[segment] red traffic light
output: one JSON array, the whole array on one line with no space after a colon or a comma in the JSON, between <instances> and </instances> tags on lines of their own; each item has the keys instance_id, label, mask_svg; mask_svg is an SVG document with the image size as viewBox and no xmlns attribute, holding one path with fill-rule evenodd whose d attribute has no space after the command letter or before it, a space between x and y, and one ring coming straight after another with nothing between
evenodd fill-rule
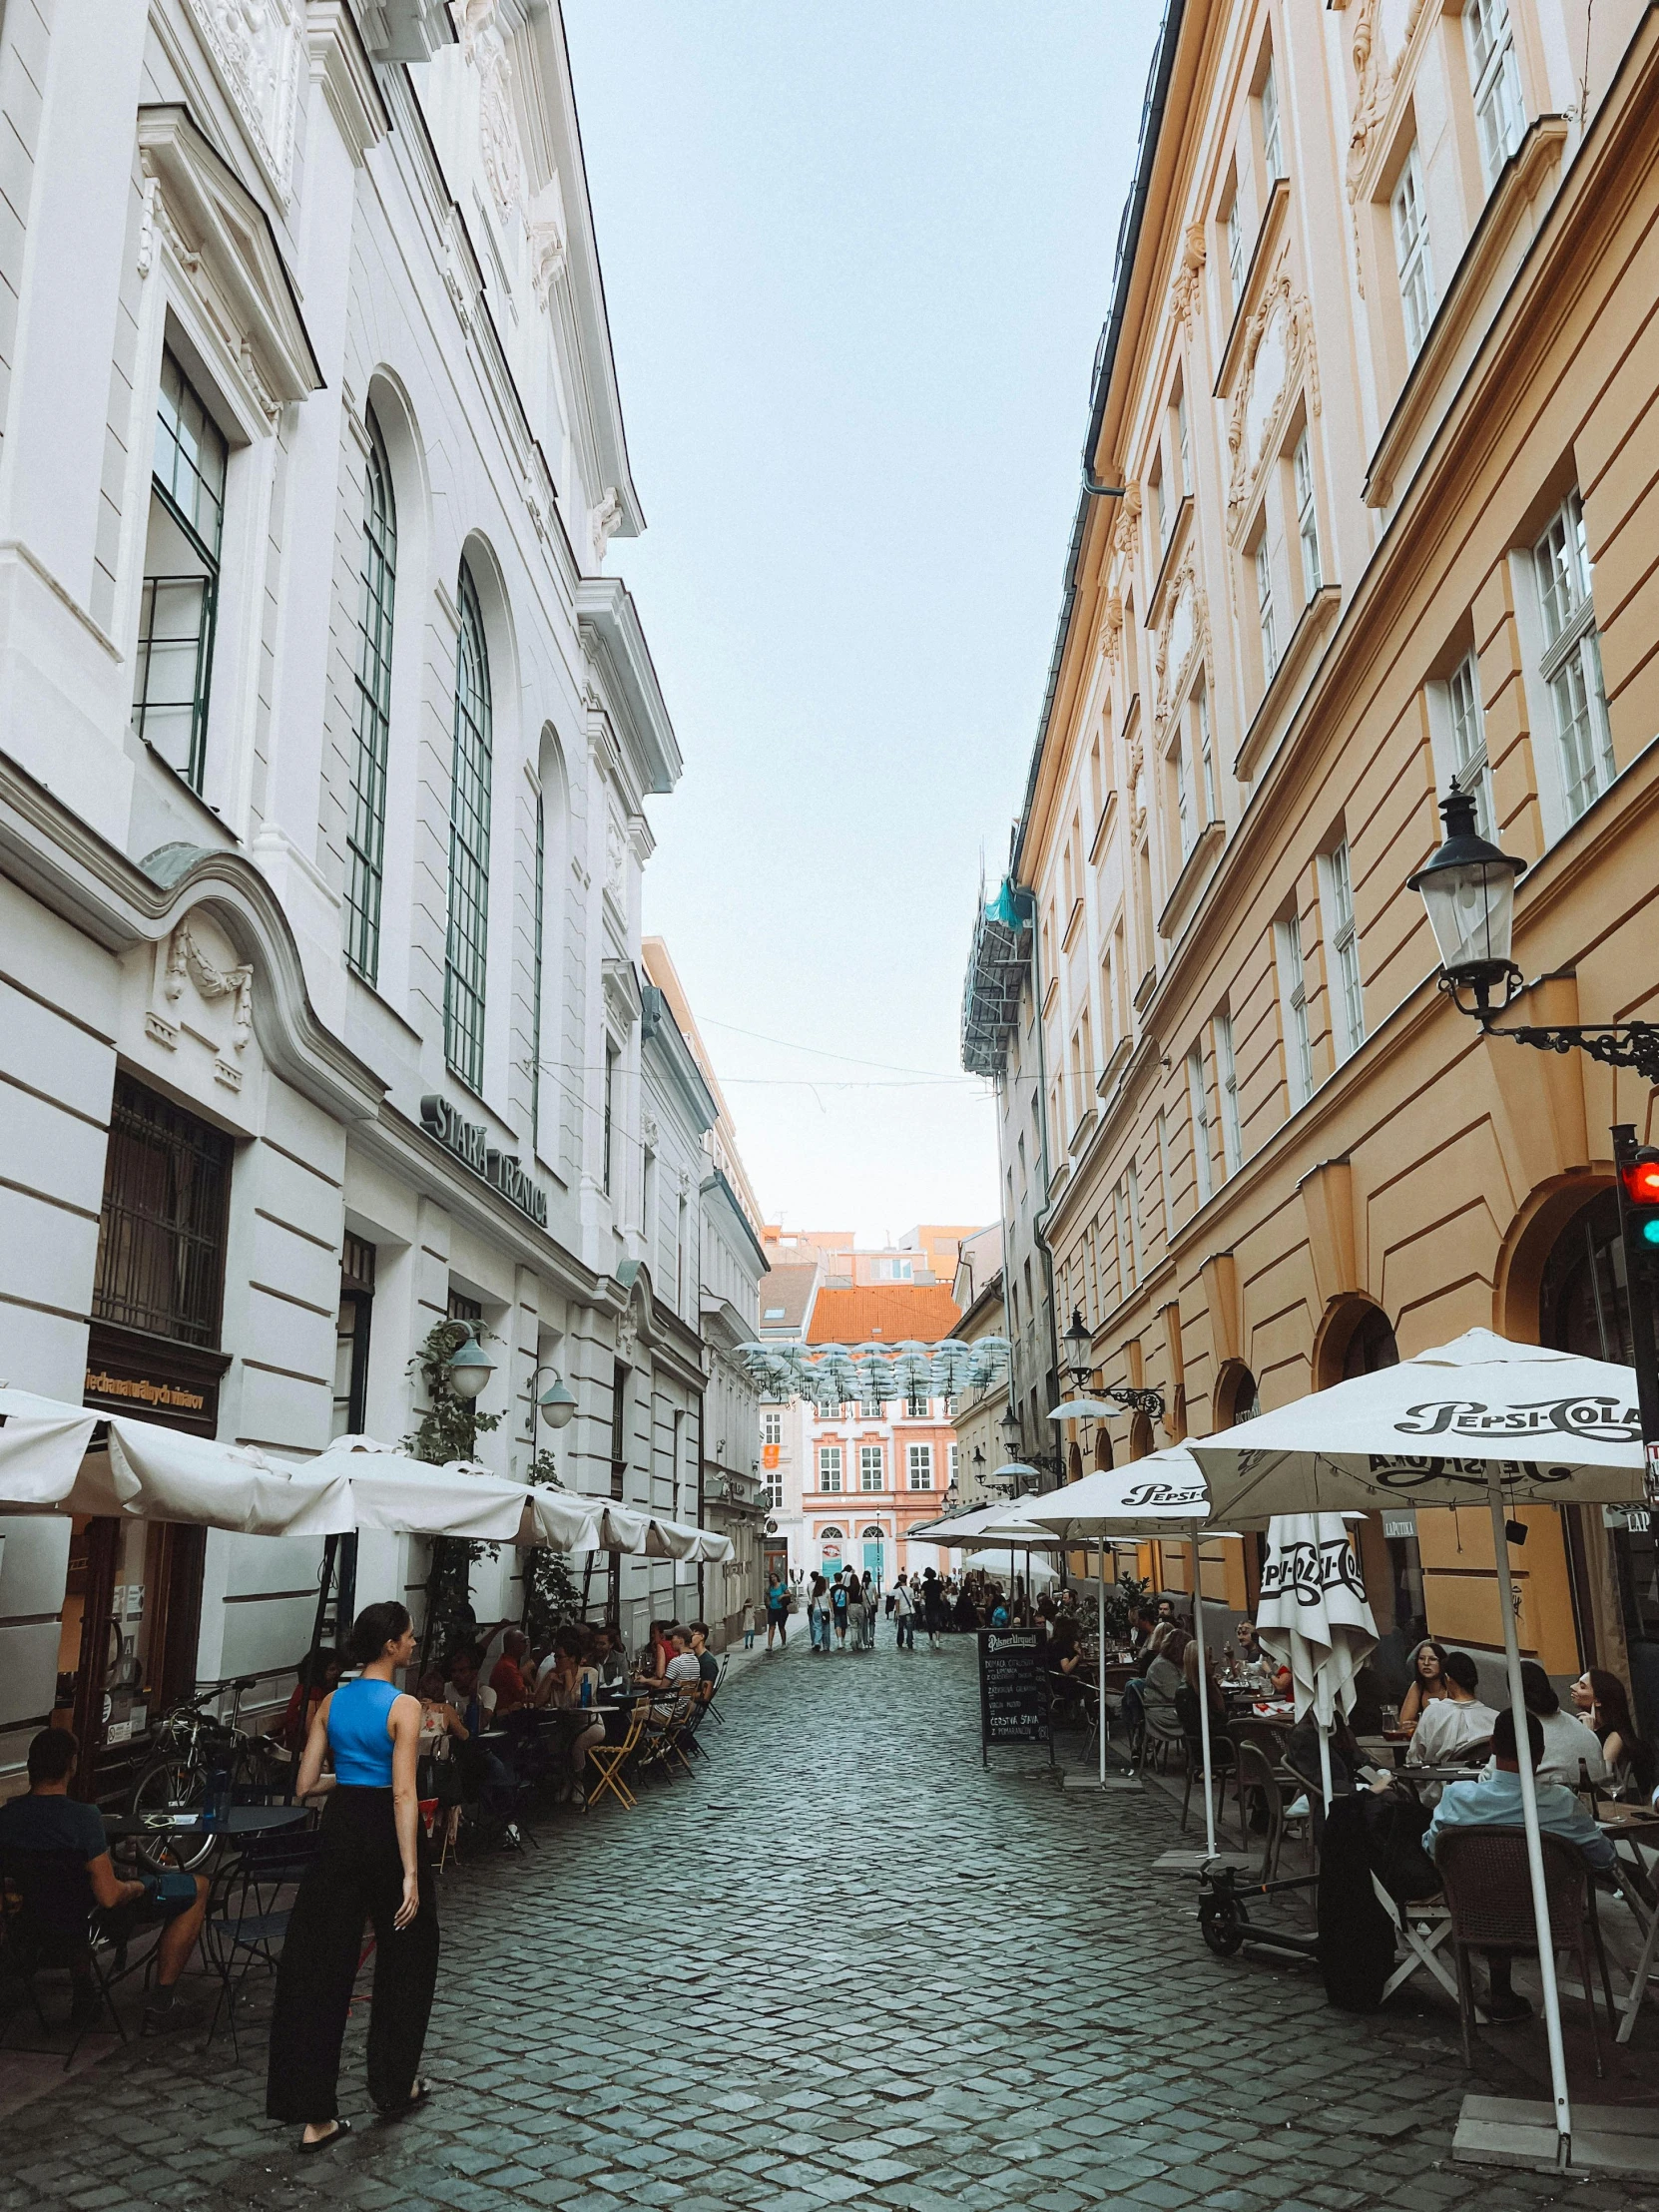
<instances>
[{"instance_id":1,"label":"red traffic light","mask_svg":"<svg viewBox=\"0 0 1659 2212\"><path fill-rule=\"evenodd\" d=\"M1629 1200L1633 1205L1659 1205L1659 1151L1644 1147L1644 1151L1622 1169L1622 1177Z\"/></svg>"}]
</instances>

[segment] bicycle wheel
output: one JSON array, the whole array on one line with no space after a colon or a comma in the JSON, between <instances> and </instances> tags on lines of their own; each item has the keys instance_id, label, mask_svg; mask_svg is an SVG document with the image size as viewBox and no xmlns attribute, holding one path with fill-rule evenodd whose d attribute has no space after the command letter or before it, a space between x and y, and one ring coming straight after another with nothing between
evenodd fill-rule
<instances>
[{"instance_id":1,"label":"bicycle wheel","mask_svg":"<svg viewBox=\"0 0 1659 2212\"><path fill-rule=\"evenodd\" d=\"M176 1754L161 1754L140 1773L131 1792L130 1809L135 1816L200 1809L205 1797L205 1774L186 1757ZM140 1838L137 1847L139 1857L152 1871L195 1870L213 1850L216 1836L197 1830L180 1832L158 1831L153 1838Z\"/></svg>"}]
</instances>

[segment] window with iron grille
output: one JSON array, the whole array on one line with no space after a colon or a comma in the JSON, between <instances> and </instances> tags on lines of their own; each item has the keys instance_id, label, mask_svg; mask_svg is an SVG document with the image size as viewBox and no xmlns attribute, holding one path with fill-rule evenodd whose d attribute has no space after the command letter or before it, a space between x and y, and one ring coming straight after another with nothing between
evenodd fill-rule
<instances>
[{"instance_id":1,"label":"window with iron grille","mask_svg":"<svg viewBox=\"0 0 1659 2212\"><path fill-rule=\"evenodd\" d=\"M483 1077L492 757L490 676L482 616L471 573L463 560L458 583L460 613L455 672L444 1016L446 1062L474 1091L481 1088Z\"/></svg>"},{"instance_id":2,"label":"window with iron grille","mask_svg":"<svg viewBox=\"0 0 1659 2212\"><path fill-rule=\"evenodd\" d=\"M219 1347L232 1153L231 1139L119 1072L114 1087L92 1307L95 1319L210 1349Z\"/></svg>"},{"instance_id":3,"label":"window with iron grille","mask_svg":"<svg viewBox=\"0 0 1659 2212\"><path fill-rule=\"evenodd\" d=\"M363 529L359 573L359 621L351 811L347 839L345 955L349 964L371 985L376 981L380 931L391 691L392 639L396 559L396 521L390 469L372 408L367 415L369 450L365 466Z\"/></svg>"},{"instance_id":4,"label":"window with iron grille","mask_svg":"<svg viewBox=\"0 0 1659 2212\"><path fill-rule=\"evenodd\" d=\"M535 804L535 836L533 894L533 935L531 1029L531 1127L533 1148L539 1143L539 1114L541 1079L541 1047L546 839L544 799L538 791ZM650 1222L648 1213L645 1224L649 1234Z\"/></svg>"},{"instance_id":5,"label":"window with iron grille","mask_svg":"<svg viewBox=\"0 0 1659 2212\"><path fill-rule=\"evenodd\" d=\"M132 719L134 731L197 792L202 791L222 548L228 452L227 442L171 351L164 351L155 432L151 505L146 541Z\"/></svg>"}]
</instances>

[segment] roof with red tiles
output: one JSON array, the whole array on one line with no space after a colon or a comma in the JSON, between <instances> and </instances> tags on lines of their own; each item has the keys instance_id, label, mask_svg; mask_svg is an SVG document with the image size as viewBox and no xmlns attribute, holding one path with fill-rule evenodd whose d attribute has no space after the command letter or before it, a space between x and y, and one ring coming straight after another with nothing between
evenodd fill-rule
<instances>
[{"instance_id":1,"label":"roof with red tiles","mask_svg":"<svg viewBox=\"0 0 1659 2212\"><path fill-rule=\"evenodd\" d=\"M960 1311L949 1291L941 1286L889 1286L819 1290L808 1331L807 1342L855 1345L870 1340L894 1343L909 1339L931 1344L953 1335Z\"/></svg>"}]
</instances>

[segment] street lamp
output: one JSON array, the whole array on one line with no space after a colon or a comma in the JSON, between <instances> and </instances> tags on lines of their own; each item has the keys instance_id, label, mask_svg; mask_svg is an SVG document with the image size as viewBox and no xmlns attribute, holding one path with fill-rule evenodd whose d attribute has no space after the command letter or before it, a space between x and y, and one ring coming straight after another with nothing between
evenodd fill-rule
<instances>
[{"instance_id":1,"label":"street lamp","mask_svg":"<svg viewBox=\"0 0 1659 2212\"><path fill-rule=\"evenodd\" d=\"M1639 1020L1610 1024L1498 1027L1495 1020L1524 990L1522 974L1511 955L1515 883L1525 864L1476 834L1474 799L1453 782L1440 809L1447 834L1426 865L1406 881L1422 895L1441 964L1439 985L1459 1011L1479 1021L1483 1032L1558 1054L1578 1049L1610 1067L1632 1069L1649 1084L1659 1084L1659 1026ZM1611 1130L1639 1411L1645 1448L1646 1492L1651 1507L1659 1508L1659 1326L1654 1263L1643 1210L1659 1155L1638 1144L1635 1127L1627 1122Z\"/></svg>"},{"instance_id":2,"label":"street lamp","mask_svg":"<svg viewBox=\"0 0 1659 2212\"><path fill-rule=\"evenodd\" d=\"M1068 1349L1067 1367L1079 1395L1092 1394L1132 1412L1143 1413L1149 1418L1162 1418L1165 1410L1164 1394L1156 1388L1130 1385L1098 1387L1089 1393L1089 1382L1093 1370L1092 1335L1082 1317L1080 1307L1074 1307L1072 1322L1061 1341Z\"/></svg>"},{"instance_id":3,"label":"street lamp","mask_svg":"<svg viewBox=\"0 0 1659 2212\"><path fill-rule=\"evenodd\" d=\"M1083 1320L1080 1307L1074 1307L1071 1325L1064 1334L1063 1342L1067 1349L1067 1366L1080 1392L1093 1370L1093 1346L1092 1335Z\"/></svg>"},{"instance_id":4,"label":"street lamp","mask_svg":"<svg viewBox=\"0 0 1659 2212\"><path fill-rule=\"evenodd\" d=\"M532 1392L544 1372L551 1378L549 1387L533 1400L549 1426L557 1430L567 1426L577 1410L577 1400L556 1369L538 1369L532 1381Z\"/></svg>"},{"instance_id":5,"label":"street lamp","mask_svg":"<svg viewBox=\"0 0 1659 2212\"><path fill-rule=\"evenodd\" d=\"M485 1387L494 1372L494 1366L475 1339L469 1334L454 1350L445 1365L450 1386L458 1397L469 1400L475 1399Z\"/></svg>"}]
</instances>

